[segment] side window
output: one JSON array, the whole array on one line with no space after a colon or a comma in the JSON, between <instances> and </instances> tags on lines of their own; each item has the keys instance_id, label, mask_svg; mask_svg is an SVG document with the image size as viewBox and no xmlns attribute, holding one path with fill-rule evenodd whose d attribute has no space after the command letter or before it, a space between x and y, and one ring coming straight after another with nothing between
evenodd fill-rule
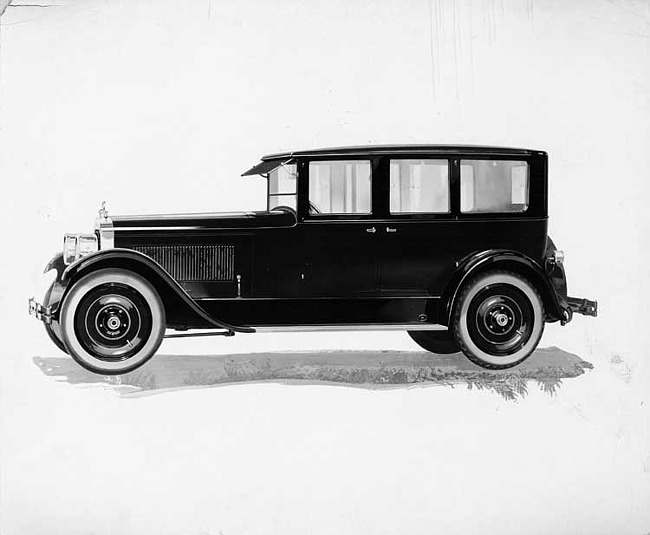
<instances>
[{"instance_id":1,"label":"side window","mask_svg":"<svg viewBox=\"0 0 650 535\"><path fill-rule=\"evenodd\" d=\"M369 160L351 160L347 161L327 161L309 162L309 192L310 214L368 214L371 210L371 164Z\"/></svg>"},{"instance_id":2,"label":"side window","mask_svg":"<svg viewBox=\"0 0 650 535\"><path fill-rule=\"evenodd\" d=\"M450 212L449 187L449 166L447 160L390 160L390 210L391 214L402 213L446 213Z\"/></svg>"},{"instance_id":3,"label":"side window","mask_svg":"<svg viewBox=\"0 0 650 535\"><path fill-rule=\"evenodd\" d=\"M296 164L282 165L273 170L269 175L269 211L278 206L287 206L295 210L297 209L296 196L297 191L296 178Z\"/></svg>"},{"instance_id":4,"label":"side window","mask_svg":"<svg viewBox=\"0 0 650 535\"><path fill-rule=\"evenodd\" d=\"M524 212L528 208L529 196L529 167L527 162L521 161L489 160L461 160L461 213L475 213L488 212L499 213Z\"/></svg>"}]
</instances>

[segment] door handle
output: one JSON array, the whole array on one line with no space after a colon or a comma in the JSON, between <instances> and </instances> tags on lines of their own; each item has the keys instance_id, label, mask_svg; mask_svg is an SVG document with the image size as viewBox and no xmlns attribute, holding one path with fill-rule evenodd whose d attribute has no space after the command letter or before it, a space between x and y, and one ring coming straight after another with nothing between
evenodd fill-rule
<instances>
[{"instance_id":1,"label":"door handle","mask_svg":"<svg viewBox=\"0 0 650 535\"><path fill-rule=\"evenodd\" d=\"M397 231L397 229L396 228L386 227L386 232L389 233L396 233Z\"/></svg>"},{"instance_id":2,"label":"door handle","mask_svg":"<svg viewBox=\"0 0 650 535\"><path fill-rule=\"evenodd\" d=\"M373 226L374 227L366 228L366 232L369 233L374 233L376 232L376 228Z\"/></svg>"}]
</instances>

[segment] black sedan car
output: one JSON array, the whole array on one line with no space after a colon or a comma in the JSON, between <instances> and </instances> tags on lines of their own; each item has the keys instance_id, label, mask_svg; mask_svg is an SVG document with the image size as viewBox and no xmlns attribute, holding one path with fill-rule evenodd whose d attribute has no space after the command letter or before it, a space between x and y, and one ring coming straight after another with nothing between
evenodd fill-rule
<instances>
[{"instance_id":1,"label":"black sedan car","mask_svg":"<svg viewBox=\"0 0 650 535\"><path fill-rule=\"evenodd\" d=\"M597 302L568 297L562 254L548 237L547 153L535 150L474 146L398 145L320 149L268 155L243 175L262 175L268 179L267 209L260 212L114 216L101 209L94 234L66 234L63 249L46 267L58 272L42 303L30 299L30 313L42 320L52 341L85 368L101 374L123 374L136 368L153 356L165 336L222 335L276 331L405 330L422 347L437 354L461 351L476 364L492 370L513 367L531 355L541 339L546 322L570 322L574 313L596 316Z\"/></svg>"}]
</instances>

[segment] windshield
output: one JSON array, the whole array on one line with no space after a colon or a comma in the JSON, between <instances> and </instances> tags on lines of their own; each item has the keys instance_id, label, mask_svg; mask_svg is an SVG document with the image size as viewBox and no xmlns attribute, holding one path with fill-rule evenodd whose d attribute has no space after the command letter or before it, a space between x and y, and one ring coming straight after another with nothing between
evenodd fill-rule
<instances>
[{"instance_id":1,"label":"windshield","mask_svg":"<svg viewBox=\"0 0 650 535\"><path fill-rule=\"evenodd\" d=\"M271 171L268 176L268 211L280 206L285 206L295 210L297 209L297 171L295 162L290 164L283 164Z\"/></svg>"}]
</instances>

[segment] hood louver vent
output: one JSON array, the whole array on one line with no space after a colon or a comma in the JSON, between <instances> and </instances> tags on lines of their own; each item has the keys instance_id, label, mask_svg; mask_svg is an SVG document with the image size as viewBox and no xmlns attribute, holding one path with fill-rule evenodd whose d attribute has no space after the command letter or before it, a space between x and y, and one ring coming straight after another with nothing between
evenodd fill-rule
<instances>
[{"instance_id":1,"label":"hood louver vent","mask_svg":"<svg viewBox=\"0 0 650 535\"><path fill-rule=\"evenodd\" d=\"M162 266L176 281L183 282L211 281L216 282L235 282L235 245L170 245L168 246L134 246L133 249L150 257Z\"/></svg>"}]
</instances>

